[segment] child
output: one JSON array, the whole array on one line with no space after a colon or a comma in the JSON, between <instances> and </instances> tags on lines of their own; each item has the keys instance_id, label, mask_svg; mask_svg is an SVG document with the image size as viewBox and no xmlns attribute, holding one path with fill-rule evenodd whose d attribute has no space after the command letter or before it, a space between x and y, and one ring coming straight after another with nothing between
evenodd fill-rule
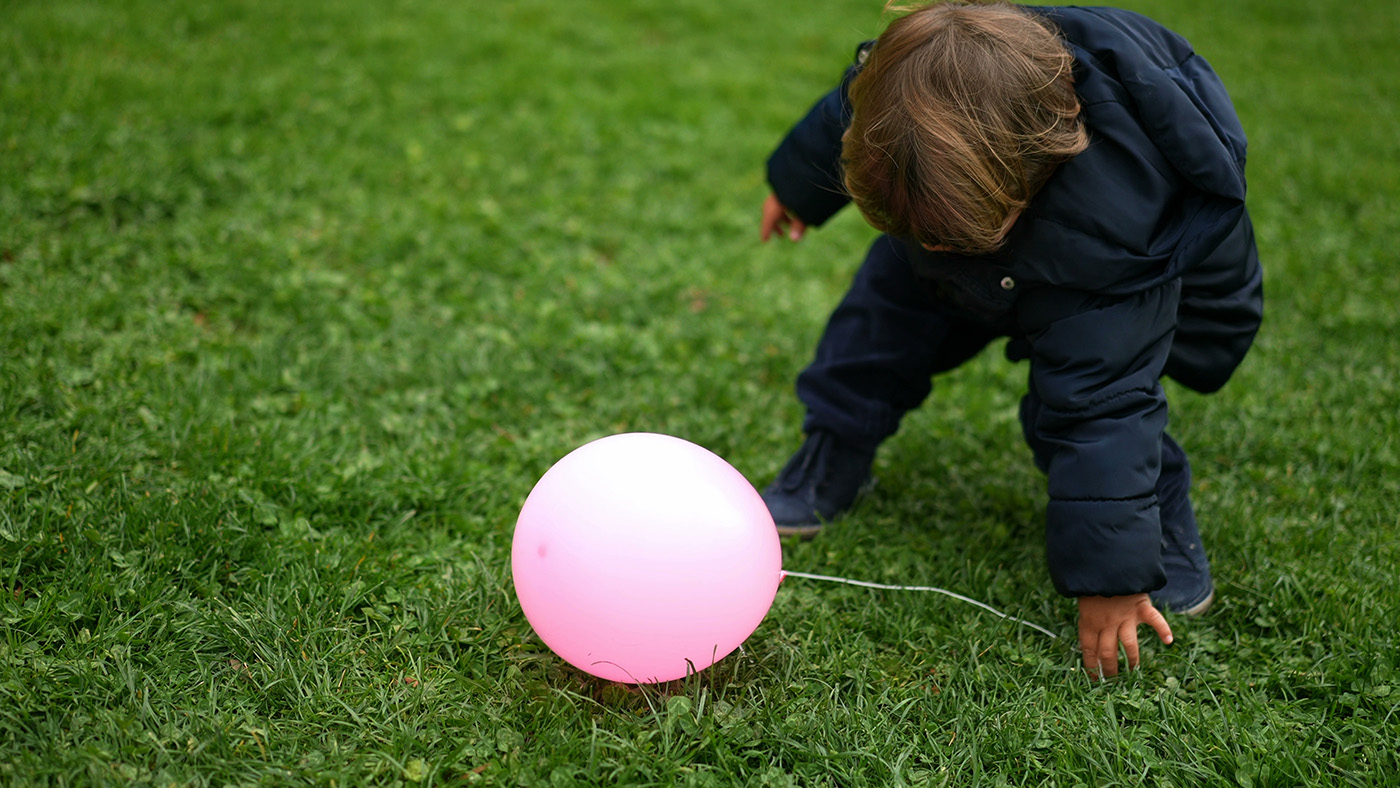
<instances>
[{"instance_id":1,"label":"child","mask_svg":"<svg viewBox=\"0 0 1400 788\"><path fill-rule=\"evenodd\" d=\"M796 386L806 408L805 443L763 494L781 532L810 536L847 510L867 483L876 448L931 391L930 376L958 367L995 339L1008 336L1007 357L1029 361L1029 385L1020 407L1024 436L1049 485L1046 523L1049 569L1058 593L1077 598L1084 667L1093 676L1116 675L1120 642L1130 668L1138 664L1137 628L1146 623L1168 644L1172 631L1157 608L1198 616L1213 602L1214 587L1188 495L1191 471L1184 452L1168 435L1163 374L1201 393L1219 389L1242 360L1261 322L1262 280L1251 223L1245 209L1245 136L1219 78L1182 38L1141 15L1113 9L937 3L894 21L877 41L862 45L843 82L794 127L767 163L772 193L763 207L761 237L785 233L795 242L851 200L882 235L875 241Z\"/></svg>"}]
</instances>

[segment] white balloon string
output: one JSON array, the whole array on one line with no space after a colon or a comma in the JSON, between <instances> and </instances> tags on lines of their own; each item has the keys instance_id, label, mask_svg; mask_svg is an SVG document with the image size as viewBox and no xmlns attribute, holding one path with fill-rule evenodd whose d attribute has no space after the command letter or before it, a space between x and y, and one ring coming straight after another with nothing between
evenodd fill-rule
<instances>
[{"instance_id":1,"label":"white balloon string","mask_svg":"<svg viewBox=\"0 0 1400 788\"><path fill-rule=\"evenodd\" d=\"M789 576L813 580L833 582L868 588L899 591L932 592L942 594L983 609L997 616L1034 629L1052 638L1059 638L1057 634L1036 624L1002 612L978 600L941 588L929 586L908 586L883 584L838 577L783 570L781 573L784 578Z\"/></svg>"}]
</instances>

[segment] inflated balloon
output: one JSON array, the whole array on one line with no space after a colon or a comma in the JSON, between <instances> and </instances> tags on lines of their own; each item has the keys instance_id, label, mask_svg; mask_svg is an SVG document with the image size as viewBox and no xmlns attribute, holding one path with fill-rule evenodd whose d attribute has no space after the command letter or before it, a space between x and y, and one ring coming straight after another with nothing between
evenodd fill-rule
<instances>
[{"instance_id":1,"label":"inflated balloon","mask_svg":"<svg viewBox=\"0 0 1400 788\"><path fill-rule=\"evenodd\" d=\"M756 629L772 604L782 577L780 543L770 513L754 488L736 469L708 450L679 438L652 433L626 433L603 438L578 448L556 463L536 484L519 514L512 546L512 576L524 614L545 644L565 661L600 678L629 683L667 682L703 669L732 652Z\"/></svg>"}]
</instances>

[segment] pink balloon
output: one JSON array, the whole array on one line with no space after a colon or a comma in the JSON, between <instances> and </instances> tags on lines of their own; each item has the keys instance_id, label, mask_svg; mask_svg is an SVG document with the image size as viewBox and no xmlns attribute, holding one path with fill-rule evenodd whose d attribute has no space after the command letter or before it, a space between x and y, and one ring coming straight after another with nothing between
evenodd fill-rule
<instances>
[{"instance_id":1,"label":"pink balloon","mask_svg":"<svg viewBox=\"0 0 1400 788\"><path fill-rule=\"evenodd\" d=\"M732 652L757 628L771 606L782 577L780 543L769 511L751 484L734 468L712 452L679 438L652 433L626 433L590 442L565 456L539 480L525 502L517 522L511 553L515 589L526 617L545 644L568 663L604 679L630 683L666 682L705 668Z\"/></svg>"}]
</instances>

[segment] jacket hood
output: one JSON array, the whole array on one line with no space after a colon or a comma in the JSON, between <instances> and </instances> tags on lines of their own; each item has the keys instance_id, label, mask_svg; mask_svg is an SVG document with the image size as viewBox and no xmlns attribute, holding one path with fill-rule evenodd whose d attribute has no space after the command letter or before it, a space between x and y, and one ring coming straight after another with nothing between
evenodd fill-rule
<instances>
[{"instance_id":1,"label":"jacket hood","mask_svg":"<svg viewBox=\"0 0 1400 788\"><path fill-rule=\"evenodd\" d=\"M1217 247L1241 219L1245 195L1246 138L1221 80L1185 39L1140 14L1108 8L1048 7L1027 9L1058 25L1075 59L1075 79L1091 141L1089 149L1062 165L1016 224L1000 256L1011 263L1023 280L1112 294L1135 291L1183 274Z\"/></svg>"}]
</instances>

